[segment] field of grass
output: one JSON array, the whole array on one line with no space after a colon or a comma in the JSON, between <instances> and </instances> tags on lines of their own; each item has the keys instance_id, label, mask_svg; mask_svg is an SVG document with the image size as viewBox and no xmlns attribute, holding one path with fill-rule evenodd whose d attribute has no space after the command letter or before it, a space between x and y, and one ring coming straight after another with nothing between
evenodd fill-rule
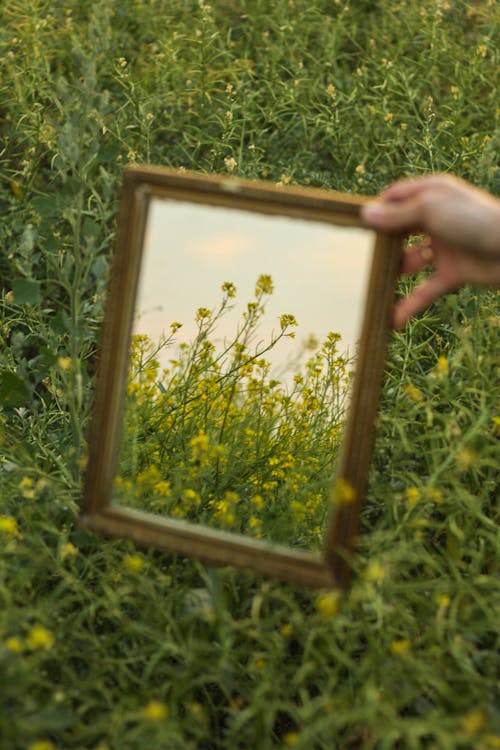
<instances>
[{"instance_id":1,"label":"field of grass","mask_svg":"<svg viewBox=\"0 0 500 750\"><path fill-rule=\"evenodd\" d=\"M99 335L122 169L128 163L151 162L175 167L373 194L397 176L449 170L500 195L499 61L500 11L496 0L212 0L101 0L97 2L13 0L0 8L0 750L267 750L292 747L302 750L488 750L500 747L500 562L499 509L500 422L499 293L467 289L449 295L392 338L353 587L345 594L314 592L95 537L76 528Z\"/></svg>"}]
</instances>

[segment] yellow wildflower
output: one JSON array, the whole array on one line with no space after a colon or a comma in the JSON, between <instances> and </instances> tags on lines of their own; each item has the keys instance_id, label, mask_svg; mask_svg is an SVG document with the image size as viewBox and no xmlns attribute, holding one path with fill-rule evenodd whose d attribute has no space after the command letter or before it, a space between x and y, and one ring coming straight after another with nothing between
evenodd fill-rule
<instances>
[{"instance_id":1,"label":"yellow wildflower","mask_svg":"<svg viewBox=\"0 0 500 750\"><path fill-rule=\"evenodd\" d=\"M236 286L231 282L227 281L223 283L221 287L222 291L226 294L228 298L234 298L236 295L237 290Z\"/></svg>"},{"instance_id":2,"label":"yellow wildflower","mask_svg":"<svg viewBox=\"0 0 500 750\"><path fill-rule=\"evenodd\" d=\"M126 555L123 559L123 565L126 570L131 573L138 573L143 569L144 565L144 560L140 555L136 554Z\"/></svg>"},{"instance_id":3,"label":"yellow wildflower","mask_svg":"<svg viewBox=\"0 0 500 750\"><path fill-rule=\"evenodd\" d=\"M406 506L409 510L414 507L420 498L420 490L416 487L411 487L406 490Z\"/></svg>"},{"instance_id":4,"label":"yellow wildflower","mask_svg":"<svg viewBox=\"0 0 500 750\"><path fill-rule=\"evenodd\" d=\"M264 501L261 495L257 494L252 497L250 501L253 506L257 509L260 510L262 509L264 505Z\"/></svg>"},{"instance_id":5,"label":"yellow wildflower","mask_svg":"<svg viewBox=\"0 0 500 750\"><path fill-rule=\"evenodd\" d=\"M171 487L170 483L167 481L161 481L154 485L154 492L159 495L163 497L170 495Z\"/></svg>"},{"instance_id":6,"label":"yellow wildflower","mask_svg":"<svg viewBox=\"0 0 500 750\"><path fill-rule=\"evenodd\" d=\"M9 651L13 653L21 653L24 649L24 645L22 641L19 637L13 636L6 639L5 644L5 648Z\"/></svg>"},{"instance_id":7,"label":"yellow wildflower","mask_svg":"<svg viewBox=\"0 0 500 750\"><path fill-rule=\"evenodd\" d=\"M57 361L58 366L61 370L66 371L70 370L72 366L72 361L71 357L67 356L69 357L59 357Z\"/></svg>"},{"instance_id":8,"label":"yellow wildflower","mask_svg":"<svg viewBox=\"0 0 500 750\"><path fill-rule=\"evenodd\" d=\"M29 746L28 750L56 750L55 746L51 741L47 740L37 740Z\"/></svg>"},{"instance_id":9,"label":"yellow wildflower","mask_svg":"<svg viewBox=\"0 0 500 750\"><path fill-rule=\"evenodd\" d=\"M316 608L324 620L330 619L338 613L338 592L327 592L319 595L316 601Z\"/></svg>"},{"instance_id":10,"label":"yellow wildflower","mask_svg":"<svg viewBox=\"0 0 500 750\"><path fill-rule=\"evenodd\" d=\"M151 721L160 721L166 718L168 714L168 709L165 703L157 700L151 700L144 707L142 711L143 717Z\"/></svg>"},{"instance_id":11,"label":"yellow wildflower","mask_svg":"<svg viewBox=\"0 0 500 750\"><path fill-rule=\"evenodd\" d=\"M23 192L19 183L17 180L13 180L10 182L10 186L13 194L18 198L22 198L23 194Z\"/></svg>"},{"instance_id":12,"label":"yellow wildflower","mask_svg":"<svg viewBox=\"0 0 500 750\"><path fill-rule=\"evenodd\" d=\"M460 450L457 454L456 459L457 464L460 470L465 471L472 466L476 459L476 454L470 449L465 448Z\"/></svg>"},{"instance_id":13,"label":"yellow wildflower","mask_svg":"<svg viewBox=\"0 0 500 750\"><path fill-rule=\"evenodd\" d=\"M284 734L283 741L284 745L288 746L292 746L297 744L299 740L300 736L297 732L290 732L285 735Z\"/></svg>"},{"instance_id":14,"label":"yellow wildflower","mask_svg":"<svg viewBox=\"0 0 500 750\"><path fill-rule=\"evenodd\" d=\"M26 645L32 650L49 650L53 647L54 639L52 633L42 625L36 623L29 632L26 638Z\"/></svg>"},{"instance_id":15,"label":"yellow wildflower","mask_svg":"<svg viewBox=\"0 0 500 750\"><path fill-rule=\"evenodd\" d=\"M78 553L78 549L71 542L67 542L61 549L60 555L63 560L67 558L71 558L75 557Z\"/></svg>"},{"instance_id":16,"label":"yellow wildflower","mask_svg":"<svg viewBox=\"0 0 500 750\"><path fill-rule=\"evenodd\" d=\"M360 175L364 175L366 171L364 164L358 164L355 169L356 174Z\"/></svg>"},{"instance_id":17,"label":"yellow wildflower","mask_svg":"<svg viewBox=\"0 0 500 750\"><path fill-rule=\"evenodd\" d=\"M281 635L286 638L290 637L293 633L293 626L288 623L285 623L281 626L280 631Z\"/></svg>"},{"instance_id":18,"label":"yellow wildflower","mask_svg":"<svg viewBox=\"0 0 500 750\"><path fill-rule=\"evenodd\" d=\"M486 718L483 712L479 710L472 710L465 715L462 720L462 725L464 732L468 735L473 735L478 733L483 727L486 722Z\"/></svg>"},{"instance_id":19,"label":"yellow wildflower","mask_svg":"<svg viewBox=\"0 0 500 750\"><path fill-rule=\"evenodd\" d=\"M225 165L228 171L231 172L234 170L237 165L237 162L235 158L231 156L227 156L224 160Z\"/></svg>"},{"instance_id":20,"label":"yellow wildflower","mask_svg":"<svg viewBox=\"0 0 500 750\"><path fill-rule=\"evenodd\" d=\"M345 505L354 502L356 496L355 491L351 484L344 478L341 477L337 479L333 492L333 502L337 505Z\"/></svg>"},{"instance_id":21,"label":"yellow wildflower","mask_svg":"<svg viewBox=\"0 0 500 750\"><path fill-rule=\"evenodd\" d=\"M442 609L446 609L449 605L450 603L450 599L449 595L445 594L440 594L437 599L439 607Z\"/></svg>"},{"instance_id":22,"label":"yellow wildflower","mask_svg":"<svg viewBox=\"0 0 500 750\"><path fill-rule=\"evenodd\" d=\"M440 356L436 364L434 372L438 377L443 378L447 376L449 371L449 364L447 358L443 356Z\"/></svg>"},{"instance_id":23,"label":"yellow wildflower","mask_svg":"<svg viewBox=\"0 0 500 750\"><path fill-rule=\"evenodd\" d=\"M190 440L190 447L192 451L192 463L199 465L203 465L207 463L208 457L209 439L204 431L200 431L197 435Z\"/></svg>"},{"instance_id":24,"label":"yellow wildflower","mask_svg":"<svg viewBox=\"0 0 500 750\"><path fill-rule=\"evenodd\" d=\"M282 314L279 319L280 319L280 324L281 330L283 330L289 326L298 326L297 321L294 315L290 314Z\"/></svg>"},{"instance_id":25,"label":"yellow wildflower","mask_svg":"<svg viewBox=\"0 0 500 750\"><path fill-rule=\"evenodd\" d=\"M386 571L384 567L380 562L374 561L369 563L364 573L364 577L367 581L374 582L381 582L385 579Z\"/></svg>"},{"instance_id":26,"label":"yellow wildflower","mask_svg":"<svg viewBox=\"0 0 500 750\"><path fill-rule=\"evenodd\" d=\"M10 537L19 536L19 531L17 523L15 519L9 516L0 516L0 533Z\"/></svg>"},{"instance_id":27,"label":"yellow wildflower","mask_svg":"<svg viewBox=\"0 0 500 750\"><path fill-rule=\"evenodd\" d=\"M427 495L428 499L438 504L443 502L443 498L442 493L439 489L431 487L427 491Z\"/></svg>"},{"instance_id":28,"label":"yellow wildflower","mask_svg":"<svg viewBox=\"0 0 500 750\"><path fill-rule=\"evenodd\" d=\"M489 734L484 737L485 747L488 748L496 749L500 748L500 735L497 735Z\"/></svg>"},{"instance_id":29,"label":"yellow wildflower","mask_svg":"<svg viewBox=\"0 0 500 750\"><path fill-rule=\"evenodd\" d=\"M262 294L272 294L274 289L273 281L272 277L268 274L261 274L258 278L256 283L255 290L255 295L258 296Z\"/></svg>"},{"instance_id":30,"label":"yellow wildflower","mask_svg":"<svg viewBox=\"0 0 500 750\"><path fill-rule=\"evenodd\" d=\"M411 384L406 384L403 390L404 394L417 403L423 399L423 394L421 390L415 386Z\"/></svg>"},{"instance_id":31,"label":"yellow wildflower","mask_svg":"<svg viewBox=\"0 0 500 750\"><path fill-rule=\"evenodd\" d=\"M410 644L409 640L405 639L395 639L391 644L391 652L395 655L399 656L403 656L407 654L410 648Z\"/></svg>"}]
</instances>

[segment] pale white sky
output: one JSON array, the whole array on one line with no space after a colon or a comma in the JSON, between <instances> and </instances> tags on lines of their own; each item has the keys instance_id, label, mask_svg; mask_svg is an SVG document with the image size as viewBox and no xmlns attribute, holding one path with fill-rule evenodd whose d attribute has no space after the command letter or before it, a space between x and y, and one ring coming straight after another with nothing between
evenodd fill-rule
<instances>
[{"instance_id":1,"label":"pale white sky","mask_svg":"<svg viewBox=\"0 0 500 750\"><path fill-rule=\"evenodd\" d=\"M353 353L361 320L361 301L364 297L374 241L374 233L363 229L336 227L321 223L169 200L153 199L150 205L134 326L134 332L146 333L157 341L174 320L183 324L176 336L177 342L192 340L196 334L195 314L199 307L217 308L222 298L221 284L228 280L237 286L234 310L225 316L212 340L217 345L231 340L248 302L253 299L256 280L260 274L271 274L275 290L268 299L265 316L259 329L259 339L268 340L272 330L278 333L280 329L279 316L284 313L294 314L298 322L295 339L285 339L272 355L267 354L278 372L296 353L312 333L322 342L330 330L342 335L341 349ZM164 353L164 363L175 356L175 346Z\"/></svg>"}]
</instances>

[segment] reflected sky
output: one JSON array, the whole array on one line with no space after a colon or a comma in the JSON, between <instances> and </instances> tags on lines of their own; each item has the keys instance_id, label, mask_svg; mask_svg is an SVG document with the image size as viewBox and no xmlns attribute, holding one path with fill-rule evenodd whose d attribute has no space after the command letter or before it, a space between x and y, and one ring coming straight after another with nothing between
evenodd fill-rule
<instances>
[{"instance_id":1,"label":"reflected sky","mask_svg":"<svg viewBox=\"0 0 500 750\"><path fill-rule=\"evenodd\" d=\"M253 298L257 276L268 273L274 281L274 292L266 301L266 313L259 327L259 339L267 341L272 334L280 331L279 316L292 313L298 321L295 339L285 339L267 356L278 374L282 372L287 362L292 361L312 334L321 342L331 330L341 334L341 350L353 353L358 335L375 233L365 229L337 227L321 223L177 201L154 199L150 204L133 333L146 333L155 340L168 333L172 322L177 321L183 325L176 335L177 342L192 340L196 334L195 314L199 306L216 310L222 299L221 284L229 280L238 287L234 307L219 324L212 342L222 349L224 340L232 340L247 305ZM176 355L174 348L164 352L165 363Z\"/></svg>"}]
</instances>

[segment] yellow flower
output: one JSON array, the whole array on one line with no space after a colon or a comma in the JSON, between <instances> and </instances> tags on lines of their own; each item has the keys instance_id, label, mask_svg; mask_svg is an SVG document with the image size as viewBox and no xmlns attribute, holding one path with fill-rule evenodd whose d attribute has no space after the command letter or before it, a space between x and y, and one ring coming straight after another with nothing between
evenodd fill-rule
<instances>
[{"instance_id":1,"label":"yellow flower","mask_svg":"<svg viewBox=\"0 0 500 750\"><path fill-rule=\"evenodd\" d=\"M332 618L338 611L338 592L327 592L318 596L316 603L316 608L324 620Z\"/></svg>"},{"instance_id":2,"label":"yellow flower","mask_svg":"<svg viewBox=\"0 0 500 750\"><path fill-rule=\"evenodd\" d=\"M252 497L250 501L253 506L259 510L261 510L262 509L264 505L264 501L261 495L257 494Z\"/></svg>"},{"instance_id":3,"label":"yellow flower","mask_svg":"<svg viewBox=\"0 0 500 750\"><path fill-rule=\"evenodd\" d=\"M427 491L427 495L428 499L438 504L443 502L443 498L442 493L439 489L431 487Z\"/></svg>"},{"instance_id":4,"label":"yellow flower","mask_svg":"<svg viewBox=\"0 0 500 750\"><path fill-rule=\"evenodd\" d=\"M71 357L59 357L57 361L58 366L61 370L66 371L70 370L72 366L72 361Z\"/></svg>"},{"instance_id":5,"label":"yellow flower","mask_svg":"<svg viewBox=\"0 0 500 750\"><path fill-rule=\"evenodd\" d=\"M300 736L297 732L290 732L285 735L284 734L283 741L284 745L289 746L291 746L296 745L299 740Z\"/></svg>"},{"instance_id":6,"label":"yellow flower","mask_svg":"<svg viewBox=\"0 0 500 750\"><path fill-rule=\"evenodd\" d=\"M405 639L396 639L391 644L391 652L395 655L399 656L403 656L407 654L410 648L410 644L409 640Z\"/></svg>"},{"instance_id":7,"label":"yellow flower","mask_svg":"<svg viewBox=\"0 0 500 750\"><path fill-rule=\"evenodd\" d=\"M422 391L415 386L411 384L406 384L403 390L406 396L408 396L412 401L418 402L423 399L423 395Z\"/></svg>"},{"instance_id":8,"label":"yellow flower","mask_svg":"<svg viewBox=\"0 0 500 750\"><path fill-rule=\"evenodd\" d=\"M460 470L465 471L472 466L476 459L476 455L471 449L464 448L457 453L456 460L458 466Z\"/></svg>"},{"instance_id":9,"label":"yellow flower","mask_svg":"<svg viewBox=\"0 0 500 750\"><path fill-rule=\"evenodd\" d=\"M151 700L143 709L142 713L143 717L151 721L160 721L166 718L168 714L168 709L165 703L157 700Z\"/></svg>"},{"instance_id":10,"label":"yellow flower","mask_svg":"<svg viewBox=\"0 0 500 750\"><path fill-rule=\"evenodd\" d=\"M280 319L280 324L281 330L283 330L289 326L298 326L297 321L294 315L290 314L282 314L279 319Z\"/></svg>"},{"instance_id":11,"label":"yellow flower","mask_svg":"<svg viewBox=\"0 0 500 750\"><path fill-rule=\"evenodd\" d=\"M13 653L21 653L24 649L24 645L22 641L19 637L13 636L6 639L5 644L5 648L9 651Z\"/></svg>"},{"instance_id":12,"label":"yellow flower","mask_svg":"<svg viewBox=\"0 0 500 750\"><path fill-rule=\"evenodd\" d=\"M267 274L261 274L258 278L256 284L255 291L255 295L258 296L261 294L272 294L274 289L273 280L271 276Z\"/></svg>"},{"instance_id":13,"label":"yellow flower","mask_svg":"<svg viewBox=\"0 0 500 750\"><path fill-rule=\"evenodd\" d=\"M0 533L4 534L11 537L19 536L19 531L17 523L15 519L9 516L0 516Z\"/></svg>"},{"instance_id":14,"label":"yellow flower","mask_svg":"<svg viewBox=\"0 0 500 750\"><path fill-rule=\"evenodd\" d=\"M228 298L234 298L236 295L237 290L236 286L231 282L227 281L223 283L221 287L222 291L226 294Z\"/></svg>"},{"instance_id":15,"label":"yellow flower","mask_svg":"<svg viewBox=\"0 0 500 750\"><path fill-rule=\"evenodd\" d=\"M26 645L32 650L49 650L53 647L54 639L52 633L42 625L36 624L30 630L26 638Z\"/></svg>"},{"instance_id":16,"label":"yellow flower","mask_svg":"<svg viewBox=\"0 0 500 750\"><path fill-rule=\"evenodd\" d=\"M334 487L332 500L335 505L345 505L354 502L356 495L353 487L345 478L338 478Z\"/></svg>"},{"instance_id":17,"label":"yellow flower","mask_svg":"<svg viewBox=\"0 0 500 750\"><path fill-rule=\"evenodd\" d=\"M29 746L28 750L56 750L55 746L51 741L47 740L37 740Z\"/></svg>"},{"instance_id":18,"label":"yellow flower","mask_svg":"<svg viewBox=\"0 0 500 750\"><path fill-rule=\"evenodd\" d=\"M225 156L224 162L228 171L231 172L234 170L237 165L237 162L235 158L231 156L227 156L226 158Z\"/></svg>"},{"instance_id":19,"label":"yellow flower","mask_svg":"<svg viewBox=\"0 0 500 750\"><path fill-rule=\"evenodd\" d=\"M78 553L78 549L70 541L64 545L61 549L60 555L63 560L67 558L71 558L75 557Z\"/></svg>"},{"instance_id":20,"label":"yellow flower","mask_svg":"<svg viewBox=\"0 0 500 750\"><path fill-rule=\"evenodd\" d=\"M435 373L438 377L443 378L447 376L449 371L449 364L447 358L443 356L440 356L436 364L435 369Z\"/></svg>"},{"instance_id":21,"label":"yellow flower","mask_svg":"<svg viewBox=\"0 0 500 750\"><path fill-rule=\"evenodd\" d=\"M468 713L463 717L462 721L462 725L464 732L468 735L473 735L478 733L483 727L486 722L486 718L483 712L479 710L473 710Z\"/></svg>"},{"instance_id":22,"label":"yellow flower","mask_svg":"<svg viewBox=\"0 0 500 750\"><path fill-rule=\"evenodd\" d=\"M12 192L17 198L21 198L23 196L23 192L20 185L18 181L14 180L10 181L10 185Z\"/></svg>"},{"instance_id":23,"label":"yellow flower","mask_svg":"<svg viewBox=\"0 0 500 750\"><path fill-rule=\"evenodd\" d=\"M364 574L364 578L368 581L373 582L380 582L384 580L386 573L384 566L380 562L374 561L369 564L365 570Z\"/></svg>"},{"instance_id":24,"label":"yellow flower","mask_svg":"<svg viewBox=\"0 0 500 750\"><path fill-rule=\"evenodd\" d=\"M364 175L366 171L364 164L360 164L356 166L355 170L356 174L360 175Z\"/></svg>"},{"instance_id":25,"label":"yellow flower","mask_svg":"<svg viewBox=\"0 0 500 750\"><path fill-rule=\"evenodd\" d=\"M333 98L335 98L336 94L336 89L334 85L333 84L329 84L326 89L326 92Z\"/></svg>"},{"instance_id":26,"label":"yellow flower","mask_svg":"<svg viewBox=\"0 0 500 750\"><path fill-rule=\"evenodd\" d=\"M154 492L159 495L163 497L170 495L171 487L170 483L167 481L162 481L155 484L154 488Z\"/></svg>"},{"instance_id":27,"label":"yellow flower","mask_svg":"<svg viewBox=\"0 0 500 750\"><path fill-rule=\"evenodd\" d=\"M411 487L406 489L406 506L409 510L414 507L420 498L420 490L416 487Z\"/></svg>"},{"instance_id":28,"label":"yellow flower","mask_svg":"<svg viewBox=\"0 0 500 750\"><path fill-rule=\"evenodd\" d=\"M123 559L123 565L126 570L131 573L137 573L141 571L144 566L144 560L140 555L136 554L132 554L130 555L126 555Z\"/></svg>"},{"instance_id":29,"label":"yellow flower","mask_svg":"<svg viewBox=\"0 0 500 750\"><path fill-rule=\"evenodd\" d=\"M450 602L450 597L446 594L440 594L437 599L439 607L442 609L446 609L449 606Z\"/></svg>"},{"instance_id":30,"label":"yellow flower","mask_svg":"<svg viewBox=\"0 0 500 750\"><path fill-rule=\"evenodd\" d=\"M485 747L488 748L496 749L500 748L500 735L495 735L489 734L484 737L485 745Z\"/></svg>"},{"instance_id":31,"label":"yellow flower","mask_svg":"<svg viewBox=\"0 0 500 750\"><path fill-rule=\"evenodd\" d=\"M281 626L280 631L281 635L286 638L290 637L293 633L293 626L288 623L286 623Z\"/></svg>"}]
</instances>

